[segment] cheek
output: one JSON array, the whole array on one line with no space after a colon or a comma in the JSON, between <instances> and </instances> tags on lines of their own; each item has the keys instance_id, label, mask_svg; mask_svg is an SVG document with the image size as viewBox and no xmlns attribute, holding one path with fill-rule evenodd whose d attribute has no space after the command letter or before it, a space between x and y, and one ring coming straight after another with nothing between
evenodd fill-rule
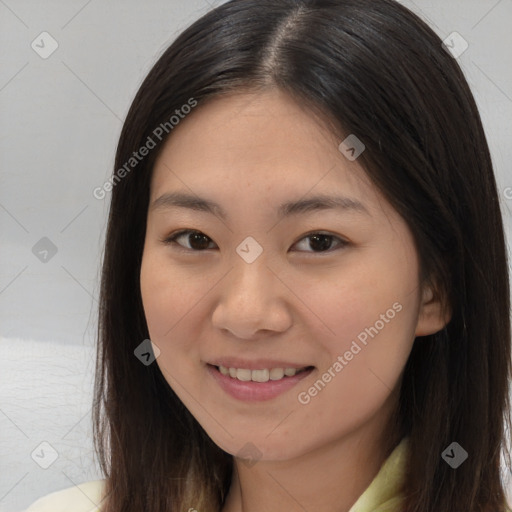
<instances>
[{"instance_id":1,"label":"cheek","mask_svg":"<svg viewBox=\"0 0 512 512\"><path fill-rule=\"evenodd\" d=\"M376 326L381 338L408 339L414 322L417 305L415 289L414 269L404 269L397 273L398 264L384 263L380 260L378 264L372 265L362 260L334 273L328 278L321 276L315 280L305 280L303 276L292 280L295 289L308 308L307 314L316 326L318 340L322 340L332 352L349 350L352 340L359 338L364 344L365 338L372 339L366 330ZM302 282L302 288L296 284Z\"/></svg>"},{"instance_id":2,"label":"cheek","mask_svg":"<svg viewBox=\"0 0 512 512\"><path fill-rule=\"evenodd\" d=\"M307 395L304 400L311 398L311 403L305 406L326 424L336 424L335 418L341 414L348 422L358 420L373 413L381 406L397 383L412 348L418 309L417 283L415 279L416 268L409 263L406 267L380 257L379 264L371 265L366 262L351 267L351 273L343 273L343 278L327 286L324 281L316 286L309 282L309 303L322 321L316 339L323 347L325 355L317 379L310 388L301 388Z\"/></svg>"},{"instance_id":3,"label":"cheek","mask_svg":"<svg viewBox=\"0 0 512 512\"><path fill-rule=\"evenodd\" d=\"M177 305L175 285L171 279L166 268L154 257L145 254L142 261L141 268L140 282L142 302L150 336L152 340L157 343L165 337L174 324L173 319L174 313Z\"/></svg>"},{"instance_id":4,"label":"cheek","mask_svg":"<svg viewBox=\"0 0 512 512\"><path fill-rule=\"evenodd\" d=\"M168 267L150 254L145 254L142 260L140 281L142 301L150 339L158 348L160 352L155 362L171 388L179 395L184 377L191 372L186 368L190 359L187 355L188 346L186 342L186 338L180 335L180 328L186 317L186 310L190 308L183 293L179 294L174 276L170 272ZM182 323L178 320L183 317Z\"/></svg>"},{"instance_id":5,"label":"cheek","mask_svg":"<svg viewBox=\"0 0 512 512\"><path fill-rule=\"evenodd\" d=\"M191 276L175 265L171 265L165 255L154 250L148 249L143 256L140 275L140 284L142 301L149 332L156 343L158 339L165 343L166 339L171 339L176 331L182 329L189 319L187 317L200 297L205 293L205 285L200 280Z\"/></svg>"},{"instance_id":6,"label":"cheek","mask_svg":"<svg viewBox=\"0 0 512 512\"><path fill-rule=\"evenodd\" d=\"M198 386L198 362L201 358L198 340L204 338L202 331L208 325L204 320L208 314L208 304L206 300L212 289L222 276L197 271L197 266L180 265L171 262L163 250L153 250L150 245L142 257L140 277L140 284L143 307L150 338L161 352L155 361L169 384L188 407L189 395L181 390Z\"/></svg>"}]
</instances>

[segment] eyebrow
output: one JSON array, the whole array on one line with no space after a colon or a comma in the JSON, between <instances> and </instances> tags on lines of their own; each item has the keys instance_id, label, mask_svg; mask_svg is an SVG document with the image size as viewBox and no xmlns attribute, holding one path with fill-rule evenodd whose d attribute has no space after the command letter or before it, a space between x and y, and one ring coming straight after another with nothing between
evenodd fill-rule
<instances>
[{"instance_id":1,"label":"eyebrow","mask_svg":"<svg viewBox=\"0 0 512 512\"><path fill-rule=\"evenodd\" d=\"M344 211L349 211L371 216L368 210L362 203L355 199L343 196L335 196L320 194L304 199L286 202L280 205L276 210L277 217L280 219L294 215L303 214L314 211L333 209ZM169 192L162 195L153 201L150 206L150 210L164 210L179 207L209 213L218 216L224 220L226 220L228 216L222 207L216 202L194 195L183 192Z\"/></svg>"}]
</instances>

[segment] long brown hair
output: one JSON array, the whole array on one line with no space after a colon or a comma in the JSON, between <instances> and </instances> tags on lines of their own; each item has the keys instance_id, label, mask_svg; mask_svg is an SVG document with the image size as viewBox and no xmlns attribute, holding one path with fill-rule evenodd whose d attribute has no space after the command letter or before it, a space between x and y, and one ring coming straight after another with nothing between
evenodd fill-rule
<instances>
[{"instance_id":1,"label":"long brown hair","mask_svg":"<svg viewBox=\"0 0 512 512\"><path fill-rule=\"evenodd\" d=\"M139 88L126 118L117 149L102 273L93 418L96 451L107 482L105 512L180 511L196 508L202 512L219 512L228 491L233 469L233 457L216 446L170 388L156 364L143 365L133 352L149 336L141 301L139 277L145 233L152 167L166 138L173 135L169 120L181 106L197 100L197 110L206 100L245 89L279 88L324 118L341 134L357 133L367 148L358 160L369 177L408 224L414 237L420 259L423 282L437 283L437 291L453 314L443 331L416 339L404 372L399 405L399 435L410 437L405 486L406 512L505 512L505 496L500 474L500 453L509 454L504 428L510 425L508 387L511 373L510 297L507 255L499 199L488 146L475 101L457 61L442 46L441 40L420 18L393 0L232 0L211 11L187 28L160 57ZM453 470L440 455L455 440L470 454L461 466ZM148 143L150 136L156 146L130 170L126 165L135 152ZM160 140L154 130L166 123L167 129Z\"/></svg>"}]
</instances>

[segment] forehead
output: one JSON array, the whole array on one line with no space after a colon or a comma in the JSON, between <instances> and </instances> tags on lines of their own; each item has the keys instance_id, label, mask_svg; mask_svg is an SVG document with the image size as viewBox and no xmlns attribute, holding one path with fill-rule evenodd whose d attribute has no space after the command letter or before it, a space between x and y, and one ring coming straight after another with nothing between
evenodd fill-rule
<instances>
[{"instance_id":1,"label":"forehead","mask_svg":"<svg viewBox=\"0 0 512 512\"><path fill-rule=\"evenodd\" d=\"M246 204L252 204L255 208L262 207L273 198L279 204L302 196L335 194L349 197L374 209L382 209L382 198L357 161L349 161L338 149L340 139L323 123L278 89L263 93L238 94L214 99L198 107L175 127L165 144L154 166L151 184L151 202L164 193L188 190L189 193L205 197L215 196L227 208L238 198Z\"/></svg>"}]
</instances>

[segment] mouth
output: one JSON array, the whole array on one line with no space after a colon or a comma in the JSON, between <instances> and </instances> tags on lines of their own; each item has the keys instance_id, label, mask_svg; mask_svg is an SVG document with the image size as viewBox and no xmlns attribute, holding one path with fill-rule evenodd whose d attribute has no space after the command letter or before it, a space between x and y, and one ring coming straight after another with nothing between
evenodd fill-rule
<instances>
[{"instance_id":1,"label":"mouth","mask_svg":"<svg viewBox=\"0 0 512 512\"><path fill-rule=\"evenodd\" d=\"M315 366L306 366L298 368L288 367L259 368L255 369L228 367L222 365L206 364L207 370L213 379L225 393L238 400L252 402L269 400L291 389L301 381L306 378L315 370Z\"/></svg>"},{"instance_id":2,"label":"mouth","mask_svg":"<svg viewBox=\"0 0 512 512\"><path fill-rule=\"evenodd\" d=\"M208 365L213 367L223 375L243 382L253 382L264 383L270 381L279 381L313 369L313 366L305 366L300 368L288 367L253 369L229 367L218 365Z\"/></svg>"}]
</instances>

